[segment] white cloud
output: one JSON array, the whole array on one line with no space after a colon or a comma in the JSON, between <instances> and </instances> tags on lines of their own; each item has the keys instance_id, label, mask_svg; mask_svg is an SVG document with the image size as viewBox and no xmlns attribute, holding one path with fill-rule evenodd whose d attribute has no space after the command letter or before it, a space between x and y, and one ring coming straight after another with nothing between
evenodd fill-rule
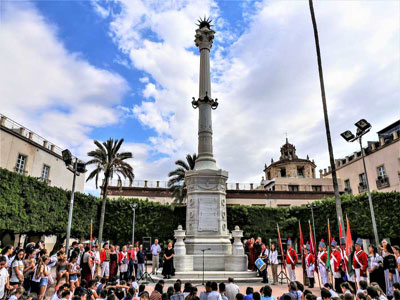
<instances>
[{"instance_id":1,"label":"white cloud","mask_svg":"<svg viewBox=\"0 0 400 300\"><path fill-rule=\"evenodd\" d=\"M59 39L57 29L53 24L48 23L32 4L28 2L15 2L9 1L2 3L2 21L0 35L2 43L0 47L0 95L0 105L2 113L36 132L61 147L72 147L73 153L81 157L87 155L85 145L91 144L90 134L93 128L117 123L122 111L116 108L121 102L123 96L129 89L126 81L119 75L109 71L95 67L81 57L79 53L72 53L67 50Z\"/></svg>"},{"instance_id":2,"label":"white cloud","mask_svg":"<svg viewBox=\"0 0 400 300\"><path fill-rule=\"evenodd\" d=\"M191 110L189 98L198 94L198 73L199 57L192 52L194 29L193 21L205 14L217 17L216 38L212 52L213 96L220 98L220 106L214 114L214 150L219 166L230 172L230 181L259 181L264 163L279 157L279 147L284 143L285 131L296 146L300 156L314 158L321 169L329 164L326 143L313 34L308 4L300 1L263 2L245 6L244 15L248 28L229 47L226 43L235 39L237 30L228 31L226 21L219 17L220 11L215 2L163 2L163 7L154 7L151 2L129 1L120 1L122 10L119 14L115 14L110 25L110 32L119 48L130 57L133 65L151 76L155 82L146 84L143 90L146 101L134 108L135 116L145 125L154 129L158 134L150 139L157 151L170 154L170 169L174 159L196 151L197 137L197 111ZM390 108L398 107L399 89L399 25L399 2L364 1L340 2L315 2L315 9L319 31L331 129L336 158L353 151L354 146L341 141L339 133L348 128L358 119L364 117L370 120L377 130L398 118L398 111ZM167 169L159 169L160 177L166 176ZM150 97L155 102L147 102Z\"/></svg>"}]
</instances>

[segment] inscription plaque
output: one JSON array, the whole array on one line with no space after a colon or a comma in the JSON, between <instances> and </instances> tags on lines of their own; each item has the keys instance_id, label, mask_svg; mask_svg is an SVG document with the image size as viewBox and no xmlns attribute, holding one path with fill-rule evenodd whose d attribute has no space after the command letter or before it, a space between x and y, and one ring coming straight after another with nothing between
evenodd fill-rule
<instances>
[{"instance_id":1,"label":"inscription plaque","mask_svg":"<svg viewBox=\"0 0 400 300\"><path fill-rule=\"evenodd\" d=\"M198 231L218 231L218 214L217 216L218 209L217 200L211 199L199 199L199 216Z\"/></svg>"}]
</instances>

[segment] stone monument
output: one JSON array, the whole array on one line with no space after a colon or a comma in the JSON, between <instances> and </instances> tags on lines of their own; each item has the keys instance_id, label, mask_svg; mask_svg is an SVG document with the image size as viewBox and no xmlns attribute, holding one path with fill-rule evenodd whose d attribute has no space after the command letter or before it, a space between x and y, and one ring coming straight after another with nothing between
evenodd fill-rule
<instances>
[{"instance_id":1,"label":"stone monument","mask_svg":"<svg viewBox=\"0 0 400 300\"><path fill-rule=\"evenodd\" d=\"M228 176L228 172L218 168L213 155L212 132L212 111L218 107L217 99L212 99L210 72L210 54L215 32L211 27L209 19L200 19L195 37L195 44L199 48L200 56L199 98L192 101L192 106L199 109L198 134L198 157L195 163L194 170L187 171L185 175L185 181L187 188L186 231L180 226L175 232L176 241L174 263L177 272L203 271L203 258L205 271L243 272L247 271L247 257L244 253L243 245L240 238L244 235L238 227L230 233L227 227L226 194L226 183ZM233 246L231 242L232 236L234 240Z\"/></svg>"}]
</instances>

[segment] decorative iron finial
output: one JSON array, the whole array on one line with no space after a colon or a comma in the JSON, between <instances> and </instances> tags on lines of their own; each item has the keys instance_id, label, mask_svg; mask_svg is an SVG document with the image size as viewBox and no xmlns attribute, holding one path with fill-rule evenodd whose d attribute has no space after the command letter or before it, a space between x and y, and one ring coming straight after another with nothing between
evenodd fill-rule
<instances>
[{"instance_id":1,"label":"decorative iron finial","mask_svg":"<svg viewBox=\"0 0 400 300\"><path fill-rule=\"evenodd\" d=\"M200 29L204 27L207 27L208 29L212 29L210 28L214 25L211 25L212 19L211 19L208 17L207 19L205 15L203 19L201 18L198 19L198 23L196 23L197 27L198 25Z\"/></svg>"}]
</instances>

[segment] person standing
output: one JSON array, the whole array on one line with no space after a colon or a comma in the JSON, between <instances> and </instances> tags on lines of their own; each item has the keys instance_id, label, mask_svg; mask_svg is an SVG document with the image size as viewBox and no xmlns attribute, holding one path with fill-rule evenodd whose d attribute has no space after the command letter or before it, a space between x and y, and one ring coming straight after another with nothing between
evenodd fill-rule
<instances>
[{"instance_id":1,"label":"person standing","mask_svg":"<svg viewBox=\"0 0 400 300\"><path fill-rule=\"evenodd\" d=\"M122 247L122 251L119 252L120 270L120 279L123 280L127 281L128 279L128 272L129 256L127 251L127 247L125 245Z\"/></svg>"},{"instance_id":2,"label":"person standing","mask_svg":"<svg viewBox=\"0 0 400 300\"><path fill-rule=\"evenodd\" d=\"M137 263L138 267L137 272L137 281L139 282L143 275L145 270L145 264L146 254L144 250L143 249L143 245L141 245L139 246L139 250L137 253Z\"/></svg>"},{"instance_id":3,"label":"person standing","mask_svg":"<svg viewBox=\"0 0 400 300\"><path fill-rule=\"evenodd\" d=\"M136 252L133 245L131 244L130 243L129 248L127 251L129 259L129 268L128 266L129 278L130 278L135 275L135 271L134 267L135 257L136 256L135 253Z\"/></svg>"},{"instance_id":4,"label":"person standing","mask_svg":"<svg viewBox=\"0 0 400 300\"><path fill-rule=\"evenodd\" d=\"M368 249L369 253L368 262L368 271L371 283L374 282L378 283L381 288L385 290L385 285L383 268L382 263L383 265L383 258L377 253L377 249L376 246L371 244Z\"/></svg>"},{"instance_id":5,"label":"person standing","mask_svg":"<svg viewBox=\"0 0 400 300\"><path fill-rule=\"evenodd\" d=\"M90 252L90 248L87 244L84 249L85 251L81 259L81 265L80 263L81 269L81 279L85 279L87 283L91 280L92 280L92 269L93 265L92 256Z\"/></svg>"},{"instance_id":6,"label":"person standing","mask_svg":"<svg viewBox=\"0 0 400 300\"><path fill-rule=\"evenodd\" d=\"M310 253L310 246L311 245L307 244L305 250L305 264L306 268L307 276L309 280L309 288L313 288L314 286L314 279L315 261L314 254Z\"/></svg>"},{"instance_id":7,"label":"person standing","mask_svg":"<svg viewBox=\"0 0 400 300\"><path fill-rule=\"evenodd\" d=\"M319 244L318 261L318 266L319 272L321 275L322 286L329 282L329 276L328 271L326 267L327 257L326 247L323 238Z\"/></svg>"},{"instance_id":8,"label":"person standing","mask_svg":"<svg viewBox=\"0 0 400 300\"><path fill-rule=\"evenodd\" d=\"M168 248L165 250L164 255L164 262L162 276L163 274L164 278L170 278L171 276L174 272L173 268L173 263L174 251L173 247L172 242L169 242L168 244Z\"/></svg>"},{"instance_id":9,"label":"person standing","mask_svg":"<svg viewBox=\"0 0 400 300\"><path fill-rule=\"evenodd\" d=\"M31 247L27 247L26 250L26 255L24 261L23 260L24 266L24 282L23 286L25 290L29 292L31 287L31 280L34 270L36 262L35 257L35 252L33 248Z\"/></svg>"},{"instance_id":10,"label":"person standing","mask_svg":"<svg viewBox=\"0 0 400 300\"><path fill-rule=\"evenodd\" d=\"M238 294L240 291L239 287L234 283L234 279L231 277L229 278L228 279L228 285L227 283L226 288L225 295L227 296L228 300L235 300L236 294Z\"/></svg>"},{"instance_id":11,"label":"person standing","mask_svg":"<svg viewBox=\"0 0 400 300\"><path fill-rule=\"evenodd\" d=\"M24 272L23 274L24 268L23 259L25 255L25 251L23 249L19 249L15 255L14 258L11 263L11 272L10 285L15 288L21 287L24 281Z\"/></svg>"},{"instance_id":12,"label":"person standing","mask_svg":"<svg viewBox=\"0 0 400 300\"><path fill-rule=\"evenodd\" d=\"M272 285L274 285L278 283L278 273L277 271L279 262L278 261L278 252L274 243L272 243L271 246L269 256L269 261L271 265L273 281Z\"/></svg>"},{"instance_id":13,"label":"person standing","mask_svg":"<svg viewBox=\"0 0 400 300\"><path fill-rule=\"evenodd\" d=\"M396 269L397 265L396 258L395 258L393 250L389 242L386 246L386 254L383 260L383 264L384 274L386 285L386 296L388 296L392 297L393 295L393 288L394 278L396 275Z\"/></svg>"},{"instance_id":14,"label":"person standing","mask_svg":"<svg viewBox=\"0 0 400 300\"><path fill-rule=\"evenodd\" d=\"M333 275L334 281L334 285L336 292L341 293L341 288L340 286L343 281L340 267L342 259L340 252L337 248L337 242L333 239L332 238L331 246L332 250L330 260L331 268Z\"/></svg>"},{"instance_id":15,"label":"person standing","mask_svg":"<svg viewBox=\"0 0 400 300\"><path fill-rule=\"evenodd\" d=\"M155 239L154 243L151 247L152 257L152 274L156 274L157 270L159 267L159 253L161 252L161 248L159 244L158 243L158 239Z\"/></svg>"},{"instance_id":16,"label":"person standing","mask_svg":"<svg viewBox=\"0 0 400 300\"><path fill-rule=\"evenodd\" d=\"M357 285L361 279L367 281L368 258L367 254L363 251L361 247L362 245L362 240L363 239L359 238L356 240L355 247L355 251L353 259L353 267L355 271Z\"/></svg>"},{"instance_id":17,"label":"person standing","mask_svg":"<svg viewBox=\"0 0 400 300\"><path fill-rule=\"evenodd\" d=\"M253 271L256 270L255 262L256 258L256 253L255 242L254 238L251 238L248 242L248 247L247 245L249 255L248 258L249 260L248 269Z\"/></svg>"},{"instance_id":18,"label":"person standing","mask_svg":"<svg viewBox=\"0 0 400 300\"><path fill-rule=\"evenodd\" d=\"M10 289L11 287L9 283L9 273L6 267L7 265L7 258L3 255L1 256L0 257L0 299L4 299L3 298L5 294L6 290Z\"/></svg>"},{"instance_id":19,"label":"person standing","mask_svg":"<svg viewBox=\"0 0 400 300\"><path fill-rule=\"evenodd\" d=\"M286 259L287 271L289 279L292 282L296 281L296 278L295 269L298 259L297 253L296 253L295 249L292 248L292 242L290 238L288 238L287 245Z\"/></svg>"},{"instance_id":20,"label":"person standing","mask_svg":"<svg viewBox=\"0 0 400 300\"><path fill-rule=\"evenodd\" d=\"M116 278L118 270L118 255L116 251L116 247L113 245L111 245L110 256L110 278Z\"/></svg>"},{"instance_id":21,"label":"person standing","mask_svg":"<svg viewBox=\"0 0 400 300\"><path fill-rule=\"evenodd\" d=\"M98 244L95 244L92 251L93 253L93 261L92 274L92 278L94 278L99 275L101 274L101 265L99 248Z\"/></svg>"},{"instance_id":22,"label":"person standing","mask_svg":"<svg viewBox=\"0 0 400 300\"><path fill-rule=\"evenodd\" d=\"M105 242L103 246L103 248L100 253L101 269L101 277L108 279L110 274L110 253L109 246L108 242Z\"/></svg>"},{"instance_id":23,"label":"person standing","mask_svg":"<svg viewBox=\"0 0 400 300\"><path fill-rule=\"evenodd\" d=\"M394 282L400 282L400 247L396 245L392 247L396 261L396 275L394 279Z\"/></svg>"},{"instance_id":24,"label":"person standing","mask_svg":"<svg viewBox=\"0 0 400 300\"><path fill-rule=\"evenodd\" d=\"M262 244L261 248L260 259L261 257L266 265L265 269L261 272L263 279L262 283L268 283L268 272L267 272L269 261L269 251L265 244Z\"/></svg>"}]
</instances>

